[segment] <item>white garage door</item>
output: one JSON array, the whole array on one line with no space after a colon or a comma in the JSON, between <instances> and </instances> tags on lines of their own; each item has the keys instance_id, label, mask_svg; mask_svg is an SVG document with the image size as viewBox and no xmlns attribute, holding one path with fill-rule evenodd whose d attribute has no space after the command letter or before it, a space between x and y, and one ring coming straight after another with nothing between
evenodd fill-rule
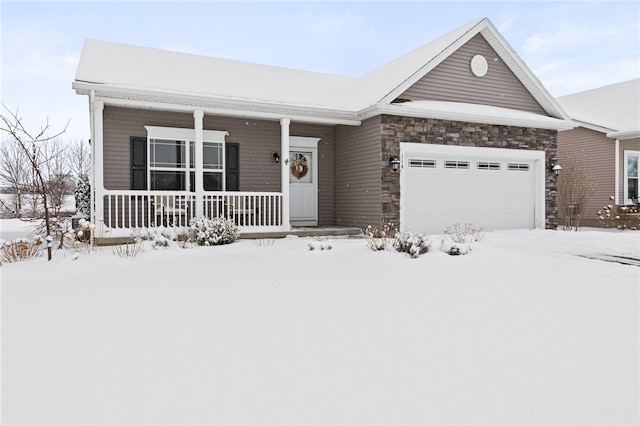
<instances>
[{"instance_id":1,"label":"white garage door","mask_svg":"<svg viewBox=\"0 0 640 426\"><path fill-rule=\"evenodd\" d=\"M448 225L470 223L488 230L532 228L541 227L544 219L544 152L485 148L476 148L403 143L401 147L403 162L401 174L401 228L414 232L441 233Z\"/></svg>"}]
</instances>

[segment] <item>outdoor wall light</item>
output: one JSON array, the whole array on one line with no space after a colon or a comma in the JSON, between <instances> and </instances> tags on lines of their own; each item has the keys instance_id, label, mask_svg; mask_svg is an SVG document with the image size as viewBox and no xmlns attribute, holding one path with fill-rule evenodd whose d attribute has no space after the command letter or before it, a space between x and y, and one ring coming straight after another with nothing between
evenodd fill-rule
<instances>
[{"instance_id":1,"label":"outdoor wall light","mask_svg":"<svg viewBox=\"0 0 640 426\"><path fill-rule=\"evenodd\" d=\"M274 151L273 156L275 163L279 163L280 159L280 155L276 152L275 153Z\"/></svg>"},{"instance_id":2,"label":"outdoor wall light","mask_svg":"<svg viewBox=\"0 0 640 426\"><path fill-rule=\"evenodd\" d=\"M395 171L399 170L401 163L398 157L391 157L389 160L390 165L393 171Z\"/></svg>"},{"instance_id":3,"label":"outdoor wall light","mask_svg":"<svg viewBox=\"0 0 640 426\"><path fill-rule=\"evenodd\" d=\"M560 172L562 169L562 167L560 165L556 164L554 165L552 165L551 170L555 175L555 176L559 176Z\"/></svg>"}]
</instances>

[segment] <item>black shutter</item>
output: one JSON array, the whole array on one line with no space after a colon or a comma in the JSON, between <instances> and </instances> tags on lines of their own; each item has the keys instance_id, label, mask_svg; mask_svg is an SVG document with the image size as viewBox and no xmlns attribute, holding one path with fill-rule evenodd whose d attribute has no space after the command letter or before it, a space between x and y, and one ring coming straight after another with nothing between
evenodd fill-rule
<instances>
[{"instance_id":1,"label":"black shutter","mask_svg":"<svg viewBox=\"0 0 640 426\"><path fill-rule=\"evenodd\" d=\"M147 190L147 137L132 137L130 138L131 144L131 190Z\"/></svg>"},{"instance_id":2,"label":"black shutter","mask_svg":"<svg viewBox=\"0 0 640 426\"><path fill-rule=\"evenodd\" d=\"M226 191L239 191L239 147L238 143L226 143L225 146L226 156L225 160L226 164L225 174L226 184Z\"/></svg>"}]
</instances>

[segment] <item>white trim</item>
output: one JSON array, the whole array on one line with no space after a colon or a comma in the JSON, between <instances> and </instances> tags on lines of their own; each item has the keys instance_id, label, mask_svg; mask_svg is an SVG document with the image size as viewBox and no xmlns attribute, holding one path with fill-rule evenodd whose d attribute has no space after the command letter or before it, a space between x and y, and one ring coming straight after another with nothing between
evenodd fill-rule
<instances>
[{"instance_id":1,"label":"white trim","mask_svg":"<svg viewBox=\"0 0 640 426\"><path fill-rule=\"evenodd\" d=\"M419 107L409 105L409 103L393 105L374 105L362 111L360 116L362 120L383 114L410 117L462 121L476 123L500 125L558 130L569 130L576 126L570 121L562 120L541 115L536 117L534 113L527 117L522 117L527 114L520 111L518 116L509 117L508 115L495 115L488 113L477 112L447 111L438 108L437 102L433 102L433 106L426 106L426 103Z\"/></svg>"},{"instance_id":2,"label":"white trim","mask_svg":"<svg viewBox=\"0 0 640 426\"><path fill-rule=\"evenodd\" d=\"M401 169L400 180L401 195L400 200L400 224L405 222L406 205L405 197L402 196L402 189L405 185L406 176L404 172L412 155L451 155L484 159L519 159L534 162L533 172L535 176L534 225L536 229L544 229L546 213L545 198L545 180L546 176L545 159L545 151L508 149L500 148L474 147L429 144L400 142L400 151L403 164Z\"/></svg>"},{"instance_id":3,"label":"white trim","mask_svg":"<svg viewBox=\"0 0 640 426\"><path fill-rule=\"evenodd\" d=\"M203 148L204 136L203 123L204 113L200 110L193 111L194 123L194 147L195 157L194 161L195 171L195 190L197 199L201 199L204 195L203 174L203 161L198 161L198 157L203 157ZM196 217L202 217L204 214L204 207L203 203L196 203L195 209ZM223 171L223 183L222 190L227 189L224 185L224 178L225 174ZM223 151L225 145L223 142ZM186 160L189 161L188 155ZM190 177L190 173L186 175ZM224 156L223 158L223 165L224 163ZM190 152L190 149L186 150ZM187 188L189 187L187 183Z\"/></svg>"},{"instance_id":4,"label":"white trim","mask_svg":"<svg viewBox=\"0 0 640 426\"><path fill-rule=\"evenodd\" d=\"M613 138L624 140L638 138L640 138L640 129L635 129L633 130L614 132L607 133L606 137Z\"/></svg>"},{"instance_id":5,"label":"white trim","mask_svg":"<svg viewBox=\"0 0 640 426\"><path fill-rule=\"evenodd\" d=\"M104 102L94 99L92 107L93 127L93 138L92 142L94 154L94 178L93 187L95 207L91 218L93 223L97 225L101 224L104 220L104 195L105 191L104 180L104 143L103 120Z\"/></svg>"},{"instance_id":6,"label":"white trim","mask_svg":"<svg viewBox=\"0 0 640 426\"><path fill-rule=\"evenodd\" d=\"M638 158L638 164L640 167L640 151L630 150L624 150L624 161L623 168L624 172L623 179L624 179L623 186L623 195L622 199L625 204L630 204L632 199L627 198L628 192L628 157L633 156ZM637 176L638 182L640 185L640 176Z\"/></svg>"},{"instance_id":7,"label":"white trim","mask_svg":"<svg viewBox=\"0 0 640 426\"><path fill-rule=\"evenodd\" d=\"M620 192L620 140L616 138L615 143L615 157L614 174L615 172L614 179L614 186L615 190L614 197L614 203L619 206Z\"/></svg>"},{"instance_id":8,"label":"white trim","mask_svg":"<svg viewBox=\"0 0 640 426\"><path fill-rule=\"evenodd\" d=\"M95 90L97 96L104 100L106 105L186 112L192 113L195 109L201 110L208 115L221 115L225 116L277 120L285 116L298 122L339 125L353 125L357 126L361 124L354 111L331 108L312 107L303 105L287 105L276 102L198 96L181 93L177 93L158 91L145 91L141 89L130 89L104 84L95 84L75 81L72 85L77 94L88 94L90 90Z\"/></svg>"},{"instance_id":9,"label":"white trim","mask_svg":"<svg viewBox=\"0 0 640 426\"><path fill-rule=\"evenodd\" d=\"M196 137L196 133L195 129L189 129L168 127L152 126L144 126L147 131L147 135L149 139L162 139L191 141L195 141ZM204 142L225 142L225 137L229 135L228 131L204 130L202 132Z\"/></svg>"},{"instance_id":10,"label":"white trim","mask_svg":"<svg viewBox=\"0 0 640 426\"><path fill-rule=\"evenodd\" d=\"M281 181L282 203L282 227L284 231L290 231L291 227L290 220L290 202L289 179L289 168L288 163L290 144L290 118L280 118L281 134L281 162Z\"/></svg>"}]
</instances>

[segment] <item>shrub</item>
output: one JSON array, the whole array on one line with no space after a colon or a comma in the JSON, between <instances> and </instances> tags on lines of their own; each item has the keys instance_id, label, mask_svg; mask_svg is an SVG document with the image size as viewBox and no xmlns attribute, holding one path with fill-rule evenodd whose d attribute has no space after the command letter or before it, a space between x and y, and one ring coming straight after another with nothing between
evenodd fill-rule
<instances>
[{"instance_id":1,"label":"shrub","mask_svg":"<svg viewBox=\"0 0 640 426\"><path fill-rule=\"evenodd\" d=\"M451 255L463 255L468 253L471 249L471 244L483 240L484 235L481 227L478 228L469 223L466 223L463 229L460 223L457 223L444 229L444 237L441 246L441 250Z\"/></svg>"},{"instance_id":2,"label":"shrub","mask_svg":"<svg viewBox=\"0 0 640 426\"><path fill-rule=\"evenodd\" d=\"M601 210L597 211L597 220L600 225L607 227L614 227L621 230L626 229L636 230L640 229L640 209L636 206L615 205L611 204L603 206ZM609 200L615 200L612 195Z\"/></svg>"},{"instance_id":3,"label":"shrub","mask_svg":"<svg viewBox=\"0 0 640 426\"><path fill-rule=\"evenodd\" d=\"M129 243L114 245L113 248L113 253L120 257L129 258L134 258L143 252L143 240L139 238L134 238L134 241Z\"/></svg>"},{"instance_id":4,"label":"shrub","mask_svg":"<svg viewBox=\"0 0 640 426\"><path fill-rule=\"evenodd\" d=\"M379 251L386 250L391 243L393 237L397 231L397 230L393 228L393 224L389 222L382 227L382 229L374 228L370 225L363 230L364 236L368 247L375 251Z\"/></svg>"},{"instance_id":5,"label":"shrub","mask_svg":"<svg viewBox=\"0 0 640 426\"><path fill-rule=\"evenodd\" d=\"M197 244L206 246L228 244L233 242L238 239L239 230L236 224L230 220L218 217L213 219L201 218L194 218L190 220L189 228L187 228L187 235L189 240Z\"/></svg>"},{"instance_id":6,"label":"shrub","mask_svg":"<svg viewBox=\"0 0 640 426\"><path fill-rule=\"evenodd\" d=\"M397 232L394 239L393 244L394 247L397 251L409 254L412 258L416 258L420 255L428 252L431 242L429 238L423 234L415 234L406 231L404 232Z\"/></svg>"},{"instance_id":7,"label":"shrub","mask_svg":"<svg viewBox=\"0 0 640 426\"><path fill-rule=\"evenodd\" d=\"M449 227L445 228L444 233L447 239L454 243L469 243L481 241L484 236L482 232L483 228L482 227L478 228L474 227L471 223L466 223L462 229L461 224L457 223Z\"/></svg>"},{"instance_id":8,"label":"shrub","mask_svg":"<svg viewBox=\"0 0 640 426\"><path fill-rule=\"evenodd\" d=\"M2 244L2 248L1 259L2 263L10 263L18 261L28 260L36 257L40 255L40 247L44 242L43 238L38 235L31 242L26 239L18 239L11 241L7 241Z\"/></svg>"}]
</instances>

